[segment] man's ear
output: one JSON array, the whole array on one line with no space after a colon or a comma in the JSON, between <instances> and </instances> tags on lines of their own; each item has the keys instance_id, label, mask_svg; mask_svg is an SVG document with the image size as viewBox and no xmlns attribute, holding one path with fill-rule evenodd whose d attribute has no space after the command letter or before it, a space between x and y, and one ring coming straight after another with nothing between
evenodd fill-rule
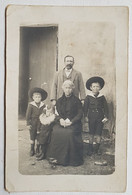
<instances>
[{"instance_id":1,"label":"man's ear","mask_svg":"<svg viewBox=\"0 0 132 195\"><path fill-rule=\"evenodd\" d=\"M90 87L91 91L92 89L92 84Z\"/></svg>"}]
</instances>

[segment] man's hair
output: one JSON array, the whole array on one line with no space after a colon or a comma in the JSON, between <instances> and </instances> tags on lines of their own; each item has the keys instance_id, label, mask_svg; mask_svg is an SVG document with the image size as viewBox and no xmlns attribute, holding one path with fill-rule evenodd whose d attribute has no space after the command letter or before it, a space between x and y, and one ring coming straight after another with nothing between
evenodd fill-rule
<instances>
[{"instance_id":1,"label":"man's hair","mask_svg":"<svg viewBox=\"0 0 132 195\"><path fill-rule=\"evenodd\" d=\"M74 61L74 57L70 55L68 55L64 57L64 63L67 57L72 57L73 59L73 63Z\"/></svg>"}]
</instances>

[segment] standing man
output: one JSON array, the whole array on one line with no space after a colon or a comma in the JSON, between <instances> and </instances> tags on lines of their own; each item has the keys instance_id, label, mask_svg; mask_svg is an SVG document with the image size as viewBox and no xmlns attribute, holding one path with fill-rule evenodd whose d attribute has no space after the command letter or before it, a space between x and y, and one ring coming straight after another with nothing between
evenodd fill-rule
<instances>
[{"instance_id":1,"label":"standing man","mask_svg":"<svg viewBox=\"0 0 132 195\"><path fill-rule=\"evenodd\" d=\"M73 91L73 93L76 97L80 97L80 98L83 104L84 103L85 95L86 97L85 90L82 75L80 72L73 69L74 61L74 57L69 55L67 55L66 57L65 55L64 62L65 66L64 69L57 72L53 81L51 92L51 100L53 105L55 106L56 104L56 100L62 96L63 94L62 85L66 80L70 80L74 83L75 87Z\"/></svg>"}]
</instances>

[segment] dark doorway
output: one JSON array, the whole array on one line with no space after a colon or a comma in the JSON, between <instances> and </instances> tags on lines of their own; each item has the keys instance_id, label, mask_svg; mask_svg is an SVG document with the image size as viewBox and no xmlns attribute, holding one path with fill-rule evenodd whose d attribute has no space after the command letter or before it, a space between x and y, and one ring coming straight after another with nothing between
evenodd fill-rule
<instances>
[{"instance_id":1,"label":"dark doorway","mask_svg":"<svg viewBox=\"0 0 132 195\"><path fill-rule=\"evenodd\" d=\"M46 101L44 102L49 103L50 103L50 91L54 74L57 69L58 65L57 63L58 59L58 46L57 48L58 42L57 34L58 30L58 27L54 26L49 26L51 27L21 27L20 30L20 57L19 78L19 117L24 117L26 112L28 101L29 101L28 94L29 89L33 88L34 87L40 87L44 89L48 92L48 97Z\"/></svg>"}]
</instances>

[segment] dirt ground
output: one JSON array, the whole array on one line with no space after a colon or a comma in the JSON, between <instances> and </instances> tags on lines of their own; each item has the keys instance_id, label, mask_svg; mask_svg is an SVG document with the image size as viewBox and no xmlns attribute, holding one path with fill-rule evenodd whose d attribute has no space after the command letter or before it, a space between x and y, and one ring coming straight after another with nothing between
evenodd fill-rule
<instances>
[{"instance_id":1,"label":"dirt ground","mask_svg":"<svg viewBox=\"0 0 132 195\"><path fill-rule=\"evenodd\" d=\"M68 167L61 166L57 166L56 169L52 169L51 166L47 160L45 159L41 161L37 161L35 156L31 157L29 155L30 148L29 137L29 131L27 130L25 124L27 123L23 120L20 120L19 123L19 129L18 127L19 137L19 172L24 175L57 175L61 174L68 175L66 174L75 175L106 175L111 174L114 172L115 168L114 161L115 157L114 152L114 141L113 141L109 138L108 134L104 133L102 137L101 147L100 148L102 152L101 156L96 155L92 155L91 157L87 156L87 153L88 143L84 143L84 164L80 166L76 167L66 166ZM103 166L99 165L95 165L95 161L100 162L106 161L107 165ZM83 140L87 138L88 133L83 132L82 135Z\"/></svg>"}]
</instances>

